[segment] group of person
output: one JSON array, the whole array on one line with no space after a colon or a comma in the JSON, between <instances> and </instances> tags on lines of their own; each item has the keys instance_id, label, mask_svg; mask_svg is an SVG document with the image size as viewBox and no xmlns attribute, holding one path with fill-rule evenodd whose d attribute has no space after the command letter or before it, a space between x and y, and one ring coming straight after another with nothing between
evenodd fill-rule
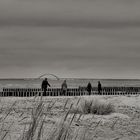
<instances>
[{"instance_id":1,"label":"group of person","mask_svg":"<svg viewBox=\"0 0 140 140\"><path fill-rule=\"evenodd\" d=\"M47 90L48 86L51 87L51 86L48 81L46 77L42 82L41 88L43 92L43 95L46 95ZM67 84L65 79L61 86L61 92L62 90L61 94L64 95L66 94L67 90Z\"/></svg>"},{"instance_id":2,"label":"group of person","mask_svg":"<svg viewBox=\"0 0 140 140\"><path fill-rule=\"evenodd\" d=\"M51 86L48 81L46 77L42 82L42 83L41 87L43 91L43 95L46 95L47 90L48 86L51 87ZM67 92L67 86L68 88L66 80L64 80L61 86L61 95L65 95ZM91 95L92 87L91 83L89 82L86 88L87 91L89 95ZM98 83L98 94L101 94L102 88L102 86L99 80Z\"/></svg>"},{"instance_id":3,"label":"group of person","mask_svg":"<svg viewBox=\"0 0 140 140\"><path fill-rule=\"evenodd\" d=\"M91 95L92 87L91 83L89 82L86 88L88 92L89 95ZM102 88L102 86L99 80L98 83L98 94L101 94Z\"/></svg>"}]
</instances>

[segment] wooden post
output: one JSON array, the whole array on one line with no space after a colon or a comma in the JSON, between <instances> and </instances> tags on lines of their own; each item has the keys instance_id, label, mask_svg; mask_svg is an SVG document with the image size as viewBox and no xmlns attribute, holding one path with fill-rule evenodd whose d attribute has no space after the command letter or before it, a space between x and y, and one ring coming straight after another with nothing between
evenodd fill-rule
<instances>
[{"instance_id":1,"label":"wooden post","mask_svg":"<svg viewBox=\"0 0 140 140\"><path fill-rule=\"evenodd\" d=\"M19 95L17 89L16 90L16 96L19 97Z\"/></svg>"},{"instance_id":2,"label":"wooden post","mask_svg":"<svg viewBox=\"0 0 140 140\"><path fill-rule=\"evenodd\" d=\"M9 90L9 88L7 93L6 91L6 98L8 96Z\"/></svg>"},{"instance_id":3,"label":"wooden post","mask_svg":"<svg viewBox=\"0 0 140 140\"><path fill-rule=\"evenodd\" d=\"M46 97L47 96L50 96L50 90L48 88L47 93Z\"/></svg>"},{"instance_id":4,"label":"wooden post","mask_svg":"<svg viewBox=\"0 0 140 140\"><path fill-rule=\"evenodd\" d=\"M57 87L55 90L55 96L58 96L59 92L59 89Z\"/></svg>"},{"instance_id":5,"label":"wooden post","mask_svg":"<svg viewBox=\"0 0 140 140\"><path fill-rule=\"evenodd\" d=\"M60 90L58 88L58 95L56 96L60 96Z\"/></svg>"},{"instance_id":6,"label":"wooden post","mask_svg":"<svg viewBox=\"0 0 140 140\"><path fill-rule=\"evenodd\" d=\"M51 88L51 95L52 97L54 93L54 89L52 88Z\"/></svg>"},{"instance_id":7,"label":"wooden post","mask_svg":"<svg viewBox=\"0 0 140 140\"><path fill-rule=\"evenodd\" d=\"M6 97L9 91L9 88L5 94Z\"/></svg>"},{"instance_id":8,"label":"wooden post","mask_svg":"<svg viewBox=\"0 0 140 140\"><path fill-rule=\"evenodd\" d=\"M70 92L68 96L70 96L74 94L74 93L78 95L80 94L76 91L75 87L73 90L73 92Z\"/></svg>"},{"instance_id":9,"label":"wooden post","mask_svg":"<svg viewBox=\"0 0 140 140\"><path fill-rule=\"evenodd\" d=\"M53 96L57 96L56 95L57 90L55 88L54 91Z\"/></svg>"},{"instance_id":10,"label":"wooden post","mask_svg":"<svg viewBox=\"0 0 140 140\"><path fill-rule=\"evenodd\" d=\"M28 96L30 97L31 93L33 90L32 88L31 91L30 91Z\"/></svg>"}]
</instances>

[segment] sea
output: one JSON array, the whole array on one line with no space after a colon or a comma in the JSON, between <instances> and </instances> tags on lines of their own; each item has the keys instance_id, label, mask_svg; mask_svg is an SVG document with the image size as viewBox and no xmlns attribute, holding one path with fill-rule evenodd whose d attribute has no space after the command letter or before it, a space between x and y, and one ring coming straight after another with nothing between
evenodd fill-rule
<instances>
[{"instance_id":1,"label":"sea","mask_svg":"<svg viewBox=\"0 0 140 140\"><path fill-rule=\"evenodd\" d=\"M66 80L67 82L68 88L72 88L83 87L87 86L88 82L92 82L91 83L93 87L97 87L98 83L98 81L100 81L103 87L140 87L140 79L83 79L69 78L53 79L51 78L47 80L50 84L52 88L60 88L63 81ZM26 78L24 79L0 79L0 90L1 92L3 88L40 88L42 83L43 79L33 78Z\"/></svg>"}]
</instances>

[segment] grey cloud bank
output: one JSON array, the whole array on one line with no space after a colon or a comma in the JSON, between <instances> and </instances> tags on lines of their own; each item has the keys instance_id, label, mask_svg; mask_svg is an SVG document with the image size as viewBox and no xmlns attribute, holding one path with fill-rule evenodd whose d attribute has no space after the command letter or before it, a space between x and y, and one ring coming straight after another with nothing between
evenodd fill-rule
<instances>
[{"instance_id":1,"label":"grey cloud bank","mask_svg":"<svg viewBox=\"0 0 140 140\"><path fill-rule=\"evenodd\" d=\"M39 1L35 0L1 0L0 3L0 64L1 68L0 75L1 78L14 77L35 77L41 73L53 73L63 77L106 78L140 78L139 54L140 52L140 9L139 11L140 2L137 0L132 1L128 0L117 1L115 0L86 1L82 0L71 1L63 0L43 0Z\"/></svg>"}]
</instances>

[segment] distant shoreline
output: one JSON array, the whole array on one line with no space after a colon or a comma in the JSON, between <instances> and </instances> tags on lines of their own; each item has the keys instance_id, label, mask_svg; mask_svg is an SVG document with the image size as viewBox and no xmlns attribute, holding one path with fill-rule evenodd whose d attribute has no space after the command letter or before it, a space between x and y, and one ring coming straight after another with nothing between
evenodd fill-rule
<instances>
[{"instance_id":1,"label":"distant shoreline","mask_svg":"<svg viewBox=\"0 0 140 140\"><path fill-rule=\"evenodd\" d=\"M65 79L70 80L138 80L139 82L140 79L122 79L116 78L118 79L112 78L60 78L61 80ZM0 79L1 80L39 80L40 79L40 80L44 78L1 78ZM54 78L47 78L51 80L57 80Z\"/></svg>"}]
</instances>

